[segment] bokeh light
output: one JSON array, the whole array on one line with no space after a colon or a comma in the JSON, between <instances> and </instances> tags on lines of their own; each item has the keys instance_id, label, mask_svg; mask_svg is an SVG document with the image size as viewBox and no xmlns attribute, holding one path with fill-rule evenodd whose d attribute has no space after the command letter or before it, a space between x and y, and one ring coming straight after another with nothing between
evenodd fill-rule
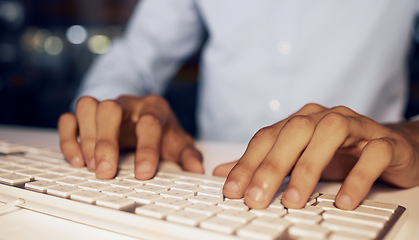
<instances>
[{"instance_id":1,"label":"bokeh light","mask_svg":"<svg viewBox=\"0 0 419 240\"><path fill-rule=\"evenodd\" d=\"M61 39L59 37L55 36L51 36L47 38L44 43L44 47L46 52L51 55L57 55L61 53L63 49L63 43Z\"/></svg>"},{"instance_id":2,"label":"bokeh light","mask_svg":"<svg viewBox=\"0 0 419 240\"><path fill-rule=\"evenodd\" d=\"M111 45L111 41L108 36L102 35L95 35L91 37L88 42L88 46L90 51L96 54L102 54L106 53L109 49Z\"/></svg>"},{"instance_id":3,"label":"bokeh light","mask_svg":"<svg viewBox=\"0 0 419 240\"><path fill-rule=\"evenodd\" d=\"M83 26L77 25L73 25L67 29L66 34L67 40L71 43L76 44L80 44L86 41L87 37L87 30Z\"/></svg>"}]
</instances>

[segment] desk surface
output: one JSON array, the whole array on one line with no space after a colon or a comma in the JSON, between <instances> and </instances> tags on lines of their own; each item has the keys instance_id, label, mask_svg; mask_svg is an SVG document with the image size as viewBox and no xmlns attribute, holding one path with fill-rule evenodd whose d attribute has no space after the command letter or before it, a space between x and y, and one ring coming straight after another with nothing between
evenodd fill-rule
<instances>
[{"instance_id":1,"label":"desk surface","mask_svg":"<svg viewBox=\"0 0 419 240\"><path fill-rule=\"evenodd\" d=\"M41 239L74 239L78 238L87 239L132 239L106 230L95 228L58 218L18 208L14 208L6 211L0 212L0 225L2 229L0 232L0 239L30 239L43 237ZM400 189L394 188L384 185L375 185L367 197L369 199L386 202L396 203L406 207L409 211L405 223L396 235L395 239L414 239L419 240L419 187L408 189ZM0 126L0 140L40 147L46 147L55 150L59 150L58 134L55 130L38 129L10 126ZM204 164L207 174L211 173L214 167L221 163L234 160L241 156L245 148L244 145L209 142L199 142L198 147L202 150L205 159ZM341 183L332 183L320 182L314 192L324 192L336 194L339 189Z\"/></svg>"}]
</instances>

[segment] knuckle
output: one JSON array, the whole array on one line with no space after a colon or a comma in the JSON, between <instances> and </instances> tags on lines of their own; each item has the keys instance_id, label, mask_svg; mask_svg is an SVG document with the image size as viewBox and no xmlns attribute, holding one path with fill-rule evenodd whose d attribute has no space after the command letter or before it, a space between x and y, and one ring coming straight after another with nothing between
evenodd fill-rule
<instances>
[{"instance_id":1,"label":"knuckle","mask_svg":"<svg viewBox=\"0 0 419 240\"><path fill-rule=\"evenodd\" d=\"M159 125L160 123L160 121L158 117L153 114L149 113L148 113L141 116L138 121L139 125Z\"/></svg>"},{"instance_id":2,"label":"knuckle","mask_svg":"<svg viewBox=\"0 0 419 240\"><path fill-rule=\"evenodd\" d=\"M311 118L307 116L302 115L298 115L289 119L286 124L287 127L291 127L300 129L305 128L306 128L313 125L314 124Z\"/></svg>"},{"instance_id":3,"label":"knuckle","mask_svg":"<svg viewBox=\"0 0 419 240\"><path fill-rule=\"evenodd\" d=\"M82 96L84 97L79 98L76 104L76 109L82 108L88 106L96 105L98 102L98 100L93 97L89 96Z\"/></svg>"},{"instance_id":4,"label":"knuckle","mask_svg":"<svg viewBox=\"0 0 419 240\"><path fill-rule=\"evenodd\" d=\"M350 115L352 116L357 115L353 110L345 106L339 105L340 106L336 106L330 109L332 110L330 111L338 113L345 115Z\"/></svg>"},{"instance_id":5,"label":"knuckle","mask_svg":"<svg viewBox=\"0 0 419 240\"><path fill-rule=\"evenodd\" d=\"M341 128L347 126L348 123L346 117L339 113L332 112L327 114L320 120L323 122L323 123L329 126Z\"/></svg>"},{"instance_id":6,"label":"knuckle","mask_svg":"<svg viewBox=\"0 0 419 240\"><path fill-rule=\"evenodd\" d=\"M121 111L122 109L120 105L120 104L113 100L105 100L101 102L100 101L98 108L100 109L98 110L113 111L111 112L117 111Z\"/></svg>"},{"instance_id":7,"label":"knuckle","mask_svg":"<svg viewBox=\"0 0 419 240\"><path fill-rule=\"evenodd\" d=\"M274 127L272 126L266 126L268 127L264 127L258 130L254 136L253 135L252 141L256 141L257 142L269 139L276 139L277 135L277 134Z\"/></svg>"},{"instance_id":8,"label":"knuckle","mask_svg":"<svg viewBox=\"0 0 419 240\"><path fill-rule=\"evenodd\" d=\"M378 150L378 151L383 152L386 154L391 154L392 156L393 146L393 142L391 139L385 138L381 138L379 139L375 139L369 142L370 147L371 147Z\"/></svg>"},{"instance_id":9,"label":"knuckle","mask_svg":"<svg viewBox=\"0 0 419 240\"><path fill-rule=\"evenodd\" d=\"M303 110L310 112L318 112L324 110L324 107L318 104L314 103L309 103L305 105L304 105L302 109Z\"/></svg>"},{"instance_id":10,"label":"knuckle","mask_svg":"<svg viewBox=\"0 0 419 240\"><path fill-rule=\"evenodd\" d=\"M149 103L164 109L170 109L169 104L166 99L157 94L149 94L145 97L145 101Z\"/></svg>"}]
</instances>

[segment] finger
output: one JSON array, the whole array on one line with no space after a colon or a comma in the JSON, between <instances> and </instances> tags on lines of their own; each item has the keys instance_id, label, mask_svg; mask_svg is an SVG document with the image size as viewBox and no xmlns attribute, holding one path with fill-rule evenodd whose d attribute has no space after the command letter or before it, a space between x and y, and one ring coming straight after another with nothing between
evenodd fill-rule
<instances>
[{"instance_id":1,"label":"finger","mask_svg":"<svg viewBox=\"0 0 419 240\"><path fill-rule=\"evenodd\" d=\"M204 168L202 162L202 154L193 146L189 146L185 148L184 147L180 157L180 163L183 169L190 172L198 173L203 174L204 172Z\"/></svg>"},{"instance_id":2,"label":"finger","mask_svg":"<svg viewBox=\"0 0 419 240\"><path fill-rule=\"evenodd\" d=\"M264 208L268 206L270 202L299 157L306 147L312 136L315 126L315 122L310 117L302 116L297 116L290 119L282 128L274 145L255 172L250 184L249 185L245 195L245 201L248 206L252 208Z\"/></svg>"},{"instance_id":3,"label":"finger","mask_svg":"<svg viewBox=\"0 0 419 240\"><path fill-rule=\"evenodd\" d=\"M244 192L247 188L256 169L271 149L272 146L276 140L278 134L282 127L291 119L297 116L299 116L319 113L327 109L319 104L307 104L297 112L285 119L269 127L259 130L251 140L244 154L228 175L226 182L223 189L224 195L231 198L238 198L242 197Z\"/></svg>"},{"instance_id":4,"label":"finger","mask_svg":"<svg viewBox=\"0 0 419 240\"><path fill-rule=\"evenodd\" d=\"M348 175L336 197L336 205L340 208L346 210L351 210L357 207L361 201L365 198L374 183L385 169L390 165L393 155L394 144L391 140L384 138L383 138L370 141L363 150L358 162L357 163Z\"/></svg>"},{"instance_id":5,"label":"finger","mask_svg":"<svg viewBox=\"0 0 419 240\"><path fill-rule=\"evenodd\" d=\"M97 100L91 97L81 97L77 103L76 110L76 116L79 128L80 141L80 145L83 156L89 170L94 171L96 167L94 158L96 141L96 114L98 102Z\"/></svg>"},{"instance_id":6,"label":"finger","mask_svg":"<svg viewBox=\"0 0 419 240\"><path fill-rule=\"evenodd\" d=\"M81 167L85 165L85 163L80 148L79 144L77 140L77 121L75 115L70 113L65 113L60 116L58 123L58 129L60 141L60 147L63 154L72 166Z\"/></svg>"},{"instance_id":7,"label":"finger","mask_svg":"<svg viewBox=\"0 0 419 240\"><path fill-rule=\"evenodd\" d=\"M238 160L232 162L223 164L218 166L213 170L213 174L214 176L227 177L227 176L234 166L237 164Z\"/></svg>"},{"instance_id":8,"label":"finger","mask_svg":"<svg viewBox=\"0 0 419 240\"><path fill-rule=\"evenodd\" d=\"M118 143L119 133L122 117L122 110L119 104L114 101L108 100L100 103L98 106L96 117L97 134L95 151L96 169L95 168L96 177L102 179L109 179L115 176L116 172L119 155L119 147Z\"/></svg>"},{"instance_id":9,"label":"finger","mask_svg":"<svg viewBox=\"0 0 419 240\"><path fill-rule=\"evenodd\" d=\"M160 155L160 145L163 132L163 124L159 117L154 114L148 113L141 116L138 121L136 127L137 143L135 161L135 175L137 179L144 180L149 179L154 176L159 161Z\"/></svg>"},{"instance_id":10,"label":"finger","mask_svg":"<svg viewBox=\"0 0 419 240\"><path fill-rule=\"evenodd\" d=\"M225 184L223 188L223 193L226 197L231 198L239 198L243 197L246 190L255 171L259 165L271 149L275 141L279 131L279 127L271 126L260 129L251 140L245 152L231 171L228 175Z\"/></svg>"}]
</instances>

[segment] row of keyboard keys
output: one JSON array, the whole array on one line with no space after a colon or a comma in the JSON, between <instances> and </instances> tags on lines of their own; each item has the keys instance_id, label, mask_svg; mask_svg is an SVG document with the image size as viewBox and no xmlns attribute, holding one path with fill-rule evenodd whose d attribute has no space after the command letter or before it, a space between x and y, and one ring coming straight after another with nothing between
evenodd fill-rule
<instances>
[{"instance_id":1,"label":"row of keyboard keys","mask_svg":"<svg viewBox=\"0 0 419 240\"><path fill-rule=\"evenodd\" d=\"M303 209L286 209L281 203L280 195L276 197L267 209L249 209L242 199L225 199L222 192L223 182L206 180L169 173L158 173L156 177L150 180L139 180L134 177L132 168L126 167L120 170L115 178L110 180L104 180L96 179L94 173L89 172L86 168L73 168L58 154L34 153L23 155L0 156L0 182L8 185L17 186L24 184L26 189L90 204L126 211L145 216L234 235L258 239L274 239L284 234L305 238L323 238L338 239L342 237L349 239L368 239L375 238L379 232L397 209L398 205L365 200L355 211L343 211L335 207L334 202L335 195L327 194L314 194Z\"/></svg>"}]
</instances>

